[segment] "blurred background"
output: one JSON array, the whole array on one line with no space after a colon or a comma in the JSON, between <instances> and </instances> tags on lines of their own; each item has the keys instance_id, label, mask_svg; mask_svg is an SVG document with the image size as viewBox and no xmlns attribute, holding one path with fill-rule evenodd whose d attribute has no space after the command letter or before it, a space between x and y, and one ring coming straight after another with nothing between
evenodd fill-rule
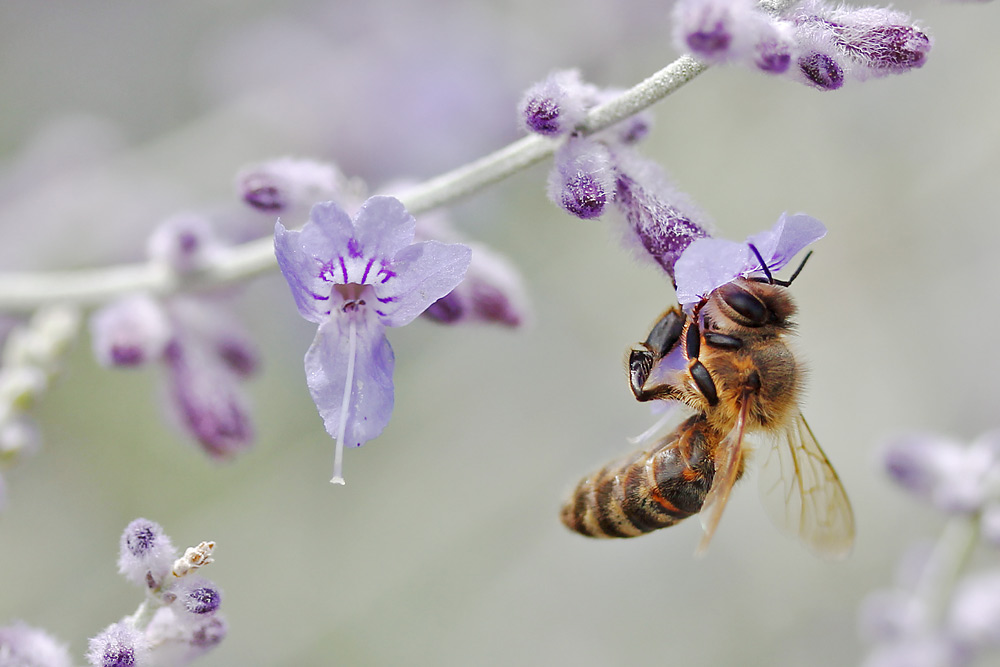
<instances>
[{"instance_id":1,"label":"blurred background","mask_svg":"<svg viewBox=\"0 0 1000 667\"><path fill-rule=\"evenodd\" d=\"M547 162L460 203L449 212L461 232L508 255L522 270L533 305L532 325L518 331L438 326L424 321L388 333L397 356L395 413L382 437L345 455L346 488L328 484L334 449L305 387L301 361L315 327L300 319L277 272L247 284L236 304L264 353L263 371L251 384L258 437L255 448L227 465L213 464L164 418L160 369L109 373L96 365L86 337L77 344L60 379L35 412L45 437L41 453L5 474L9 501L0 519L0 626L16 619L50 630L82 660L87 638L135 608L142 595L115 573L119 534L138 515L160 522L179 547L215 539L217 561L205 573L223 588L230 635L204 665L495 665L524 664L845 665L864 655L855 617L865 594L889 583L907 545L938 536L943 519L890 485L878 465L878 443L898 431L932 431L967 440L1000 425L1000 359L993 349L1000 326L994 278L1000 241L1000 103L997 5L920 2L897 4L920 20L937 42L924 69L827 93L738 69L714 68L653 109L656 125L643 146L714 219L719 235L738 240L772 225L782 211L808 212L830 228L793 290L800 307L798 347L811 368L803 410L850 493L859 527L856 549L846 562L822 562L768 523L752 482L737 487L707 557L692 556L701 532L697 519L633 541L591 541L566 531L557 519L561 501L581 476L620 454L655 418L631 397L623 367L625 353L674 299L661 273L620 247L615 219L584 223L557 210L544 196ZM225 222L239 217L233 177L247 163L288 155L329 160L375 188L390 180L432 177L517 138L514 108L522 90L554 68L577 67L597 85L628 87L671 61L669 3L640 0L353 3L326 0L157 3L3 1L0 13L0 270L57 269L141 260L149 231L177 211L205 211ZM265 236L274 220L243 214Z\"/></svg>"}]
</instances>

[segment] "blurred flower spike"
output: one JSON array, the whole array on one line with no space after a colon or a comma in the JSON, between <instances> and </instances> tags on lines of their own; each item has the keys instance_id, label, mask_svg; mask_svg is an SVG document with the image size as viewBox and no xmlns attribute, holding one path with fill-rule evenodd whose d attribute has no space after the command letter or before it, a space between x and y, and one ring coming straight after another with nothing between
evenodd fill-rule
<instances>
[{"instance_id":1,"label":"blurred flower spike","mask_svg":"<svg viewBox=\"0 0 1000 667\"><path fill-rule=\"evenodd\" d=\"M332 482L343 484L342 465L343 446L357 447L378 436L388 423L394 403L393 370L395 357L383 329L406 325L460 284L471 261L471 250L465 245L426 241L414 243L415 221L399 200L388 196L373 196L362 205L353 219L335 202L316 203L301 231L287 230L279 220L275 228L275 254L301 316L320 326L305 358L307 384L327 430L337 442Z\"/></svg>"},{"instance_id":2,"label":"blurred flower spike","mask_svg":"<svg viewBox=\"0 0 1000 667\"><path fill-rule=\"evenodd\" d=\"M740 277L765 276L766 272L751 249L751 244L756 248L766 265L767 272L777 271L790 262L802 249L825 236L827 228L819 221L805 214L783 214L771 229L748 237L744 244L715 238L702 238L694 240L685 250L677 261L675 268L678 301L683 308L687 309L696 304L716 289Z\"/></svg>"}]
</instances>

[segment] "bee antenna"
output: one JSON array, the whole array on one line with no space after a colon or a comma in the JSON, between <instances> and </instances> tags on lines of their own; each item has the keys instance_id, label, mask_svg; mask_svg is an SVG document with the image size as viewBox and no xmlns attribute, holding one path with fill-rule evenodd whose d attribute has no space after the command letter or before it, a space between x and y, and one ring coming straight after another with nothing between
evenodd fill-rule
<instances>
[{"instance_id":1,"label":"bee antenna","mask_svg":"<svg viewBox=\"0 0 1000 667\"><path fill-rule=\"evenodd\" d=\"M760 264L760 268L764 273L767 279L767 284L773 284L775 282L769 269L755 245L751 243L748 244Z\"/></svg>"},{"instance_id":2,"label":"bee antenna","mask_svg":"<svg viewBox=\"0 0 1000 667\"><path fill-rule=\"evenodd\" d=\"M793 282L800 273L808 260L814 252L811 249L805 256L802 261L790 277L785 281L776 281L777 283L787 287Z\"/></svg>"},{"instance_id":3,"label":"bee antenna","mask_svg":"<svg viewBox=\"0 0 1000 667\"><path fill-rule=\"evenodd\" d=\"M785 287L790 286L800 273L804 267L806 263L813 253L812 249L807 253L799 265L790 277L786 280L774 279L770 271L758 250L751 242L749 246L760 264L760 268L765 273L767 284L776 284Z\"/></svg>"}]
</instances>

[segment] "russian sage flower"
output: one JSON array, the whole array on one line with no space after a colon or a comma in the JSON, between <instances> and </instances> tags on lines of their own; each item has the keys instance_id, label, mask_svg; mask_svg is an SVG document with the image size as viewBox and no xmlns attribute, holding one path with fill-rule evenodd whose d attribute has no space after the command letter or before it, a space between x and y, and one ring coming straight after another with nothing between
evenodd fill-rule
<instances>
[{"instance_id":1,"label":"russian sage flower","mask_svg":"<svg viewBox=\"0 0 1000 667\"><path fill-rule=\"evenodd\" d=\"M302 317L320 326L305 358L307 384L329 434L337 440L333 482L342 484L342 447L357 447L378 436L389 421L394 401L393 374L394 354L383 330L408 324L461 282L472 258L468 246L428 241L413 243L416 222L396 198L375 195L362 205L353 219L334 202L317 203L301 231L287 230L279 220L275 228L275 254Z\"/></svg>"},{"instance_id":2,"label":"russian sage flower","mask_svg":"<svg viewBox=\"0 0 1000 667\"><path fill-rule=\"evenodd\" d=\"M675 265L677 297L679 304L686 309L698 303L716 289L740 277L765 276L765 271L757 257L750 248L751 243L757 250L764 261L769 272L777 271L791 261L803 248L825 236L827 228L819 221L805 214L788 215L783 213L771 229L748 237L744 244L716 238L702 238L694 240L683 252Z\"/></svg>"},{"instance_id":3,"label":"russian sage flower","mask_svg":"<svg viewBox=\"0 0 1000 667\"><path fill-rule=\"evenodd\" d=\"M674 45L680 51L689 51L697 57L709 63L741 62L752 63L757 57L758 52L779 41L779 34L773 19L759 8L754 0L679 0L674 7L673 13ZM772 57L769 61L769 67L778 67L777 62Z\"/></svg>"},{"instance_id":4,"label":"russian sage flower","mask_svg":"<svg viewBox=\"0 0 1000 667\"><path fill-rule=\"evenodd\" d=\"M90 639L87 658L91 665L98 667L131 667L143 664L149 652L149 644L144 634L124 621L120 621L109 626L96 636Z\"/></svg>"},{"instance_id":5,"label":"russian sage flower","mask_svg":"<svg viewBox=\"0 0 1000 667\"><path fill-rule=\"evenodd\" d=\"M313 202L341 198L348 195L351 185L337 167L332 164L305 159L290 158L286 157L246 167L237 174L236 183L238 194L243 201L254 209L267 213L278 213L286 215L300 210L304 213Z\"/></svg>"},{"instance_id":6,"label":"russian sage flower","mask_svg":"<svg viewBox=\"0 0 1000 667\"><path fill-rule=\"evenodd\" d=\"M132 520L123 532L120 542L118 565L120 573L130 582L145 586L152 580L153 585L160 585L171 571L176 554L170 539L159 524L143 518Z\"/></svg>"}]
</instances>

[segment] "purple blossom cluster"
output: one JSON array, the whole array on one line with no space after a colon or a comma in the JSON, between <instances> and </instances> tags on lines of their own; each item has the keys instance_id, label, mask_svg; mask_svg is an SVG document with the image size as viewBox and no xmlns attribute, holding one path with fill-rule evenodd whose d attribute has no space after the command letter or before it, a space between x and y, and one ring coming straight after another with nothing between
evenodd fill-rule
<instances>
[{"instance_id":1,"label":"purple blossom cluster","mask_svg":"<svg viewBox=\"0 0 1000 667\"><path fill-rule=\"evenodd\" d=\"M157 523L141 518L131 522L121 535L118 564L119 571L127 580L144 588L147 596L136 612L106 627L89 641L87 660L94 667L178 667L188 664L217 646L226 636L228 628L224 619L218 612L222 599L221 591L213 582L193 573L213 560L206 555L215 543L206 543L190 549L179 559L169 537ZM0 667L68 667L73 664L66 647L41 630L19 623L0 628Z\"/></svg>"},{"instance_id":2,"label":"purple blossom cluster","mask_svg":"<svg viewBox=\"0 0 1000 667\"><path fill-rule=\"evenodd\" d=\"M1000 568L968 573L964 571L980 539L996 548L1000 543L1000 432L989 432L967 445L942 437L925 434L912 434L892 438L882 449L882 463L889 477L910 495L941 512L949 520L936 546L919 545L910 549L899 566L894 587L876 591L867 597L860 611L860 630L872 646L864 665L868 667L887 667L910 664L949 667L975 664L990 651L1000 650Z\"/></svg>"},{"instance_id":3,"label":"purple blossom cluster","mask_svg":"<svg viewBox=\"0 0 1000 667\"><path fill-rule=\"evenodd\" d=\"M833 6L819 0L805 0L780 16L772 16L752 0L679 0L674 9L674 44L679 51L688 51L706 62L742 64L770 74L783 75L822 90L839 89L849 77L859 80L902 73L923 66L933 42L905 13L886 8Z\"/></svg>"},{"instance_id":4,"label":"purple blossom cluster","mask_svg":"<svg viewBox=\"0 0 1000 667\"><path fill-rule=\"evenodd\" d=\"M254 431L251 420L249 400L242 387L243 381L255 373L258 366L258 353L249 336L237 322L228 305L229 293L183 293L163 298L141 292L126 296L95 311L90 320L91 336L95 357L105 367L136 368L155 363L160 364L165 372L169 405L174 421L212 458L220 461L229 460L252 445ZM153 232L148 245L148 257L180 281L210 266L226 249L206 218L195 215L183 215L168 220Z\"/></svg>"}]
</instances>

